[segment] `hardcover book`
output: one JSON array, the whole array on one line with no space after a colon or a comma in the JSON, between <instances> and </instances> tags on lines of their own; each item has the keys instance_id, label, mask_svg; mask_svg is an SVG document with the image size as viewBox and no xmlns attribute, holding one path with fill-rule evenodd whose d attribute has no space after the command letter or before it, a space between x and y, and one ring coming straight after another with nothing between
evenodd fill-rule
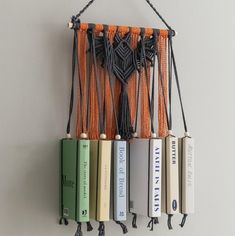
<instances>
[{"instance_id":1,"label":"hardcover book","mask_svg":"<svg viewBox=\"0 0 235 236\"><path fill-rule=\"evenodd\" d=\"M77 181L76 177L77 159L77 140L73 139L63 139L61 142L61 200L62 216L67 219L77 220L76 219L76 189Z\"/></svg>"},{"instance_id":2,"label":"hardcover book","mask_svg":"<svg viewBox=\"0 0 235 236\"><path fill-rule=\"evenodd\" d=\"M77 221L80 222L88 222L89 220L89 173L90 153L90 141L88 140L79 140L78 143L78 152L77 156L78 160L77 169Z\"/></svg>"},{"instance_id":3,"label":"hardcover book","mask_svg":"<svg viewBox=\"0 0 235 236\"><path fill-rule=\"evenodd\" d=\"M179 212L179 168L178 147L178 140L176 137L172 136L168 136L167 138L166 136L166 206L167 214L174 214Z\"/></svg>"},{"instance_id":4,"label":"hardcover book","mask_svg":"<svg viewBox=\"0 0 235 236\"><path fill-rule=\"evenodd\" d=\"M127 142L125 141L114 141L113 146L113 177L114 179L113 184L114 182L113 191L113 216L115 221L124 221L126 220L127 198Z\"/></svg>"}]
</instances>

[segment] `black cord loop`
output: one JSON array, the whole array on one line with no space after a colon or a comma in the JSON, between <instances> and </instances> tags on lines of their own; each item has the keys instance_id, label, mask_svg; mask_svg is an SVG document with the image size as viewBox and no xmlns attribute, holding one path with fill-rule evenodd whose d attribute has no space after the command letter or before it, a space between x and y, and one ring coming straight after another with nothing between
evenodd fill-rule
<instances>
[{"instance_id":1,"label":"black cord loop","mask_svg":"<svg viewBox=\"0 0 235 236\"><path fill-rule=\"evenodd\" d=\"M117 224L121 226L123 233L124 234L128 233L128 229L127 229L126 225L119 221L115 221Z\"/></svg>"},{"instance_id":2,"label":"black cord loop","mask_svg":"<svg viewBox=\"0 0 235 236\"><path fill-rule=\"evenodd\" d=\"M182 220L182 221L180 225L182 228L183 228L186 222L187 216L189 215L185 214L184 213Z\"/></svg>"},{"instance_id":3,"label":"black cord loop","mask_svg":"<svg viewBox=\"0 0 235 236\"><path fill-rule=\"evenodd\" d=\"M137 214L133 213L132 216L133 214L132 226L133 228L137 228Z\"/></svg>"}]
</instances>

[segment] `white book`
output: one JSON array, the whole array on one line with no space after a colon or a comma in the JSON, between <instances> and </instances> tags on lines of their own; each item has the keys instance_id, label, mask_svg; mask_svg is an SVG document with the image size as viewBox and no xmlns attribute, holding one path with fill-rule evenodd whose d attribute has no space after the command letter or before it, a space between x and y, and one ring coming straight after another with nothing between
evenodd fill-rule
<instances>
[{"instance_id":1,"label":"white book","mask_svg":"<svg viewBox=\"0 0 235 236\"><path fill-rule=\"evenodd\" d=\"M150 139L149 144L150 142L149 149L149 211L148 216L151 217L160 217L161 215L161 177L162 171L161 173L162 147L162 140L160 139Z\"/></svg>"},{"instance_id":2,"label":"white book","mask_svg":"<svg viewBox=\"0 0 235 236\"><path fill-rule=\"evenodd\" d=\"M113 144L113 159L114 157L113 166L113 176L114 180L113 193L113 200L114 204L113 209L113 216L115 221L126 221L127 209L127 142L125 141L114 141Z\"/></svg>"},{"instance_id":3,"label":"white book","mask_svg":"<svg viewBox=\"0 0 235 236\"><path fill-rule=\"evenodd\" d=\"M133 213L144 216L148 216L148 196L149 198L148 191L148 176L149 164L148 160L149 156L149 139L135 139L131 141L130 145L130 149L129 164L130 162L129 171L130 171L129 176L129 184L130 182L129 189L130 189L129 194L130 201L129 202L129 208L131 213Z\"/></svg>"},{"instance_id":4,"label":"white book","mask_svg":"<svg viewBox=\"0 0 235 236\"><path fill-rule=\"evenodd\" d=\"M181 213L186 214L194 213L194 141L192 138L188 137L184 137L181 141L181 170L180 168L181 174Z\"/></svg>"},{"instance_id":5,"label":"white book","mask_svg":"<svg viewBox=\"0 0 235 236\"><path fill-rule=\"evenodd\" d=\"M162 139L136 139L130 142L130 175L129 173L130 181L130 212L149 217L161 217L161 170L162 148Z\"/></svg>"}]
</instances>

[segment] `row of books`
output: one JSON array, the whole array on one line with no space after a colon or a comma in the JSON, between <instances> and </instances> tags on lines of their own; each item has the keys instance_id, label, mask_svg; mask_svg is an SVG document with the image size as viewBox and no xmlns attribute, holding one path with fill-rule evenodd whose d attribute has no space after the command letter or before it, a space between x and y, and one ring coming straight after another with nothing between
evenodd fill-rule
<instances>
[{"instance_id":1,"label":"row of books","mask_svg":"<svg viewBox=\"0 0 235 236\"><path fill-rule=\"evenodd\" d=\"M192 138L186 137L179 139L173 136L169 136L165 139L135 139L128 142L119 140L115 141L103 140L85 140L63 139L61 144L62 148L61 163L61 205L62 217L67 220L70 219L80 222L88 222L92 219L101 222L105 222L111 220L118 222L125 222L127 218L127 211L135 215L140 215L155 219L161 216L162 213L167 213L170 217L179 212L186 215L194 212L194 163L193 150L194 146Z\"/></svg>"}]
</instances>

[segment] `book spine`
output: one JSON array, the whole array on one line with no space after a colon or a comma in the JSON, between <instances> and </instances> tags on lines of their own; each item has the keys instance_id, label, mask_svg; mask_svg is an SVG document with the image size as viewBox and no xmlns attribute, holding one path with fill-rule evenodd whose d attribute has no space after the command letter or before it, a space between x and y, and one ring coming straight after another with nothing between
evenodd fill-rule
<instances>
[{"instance_id":1,"label":"book spine","mask_svg":"<svg viewBox=\"0 0 235 236\"><path fill-rule=\"evenodd\" d=\"M98 146L99 141L97 140L91 140L90 143L90 202L90 218L96 220L97 201L97 192L98 174L98 149L99 151Z\"/></svg>"},{"instance_id":2,"label":"book spine","mask_svg":"<svg viewBox=\"0 0 235 236\"><path fill-rule=\"evenodd\" d=\"M69 139L65 139L61 141L61 200L62 216L65 218L69 219L76 220L76 176L77 154L77 140Z\"/></svg>"},{"instance_id":3,"label":"book spine","mask_svg":"<svg viewBox=\"0 0 235 236\"><path fill-rule=\"evenodd\" d=\"M127 152L127 145L126 141L114 141L114 151L113 155L114 159L114 207L114 220L117 221L126 221L126 217L127 191Z\"/></svg>"},{"instance_id":4,"label":"book spine","mask_svg":"<svg viewBox=\"0 0 235 236\"><path fill-rule=\"evenodd\" d=\"M186 137L181 140L182 144L181 149L181 197L181 213L186 214L194 213L194 141L191 137Z\"/></svg>"},{"instance_id":5,"label":"book spine","mask_svg":"<svg viewBox=\"0 0 235 236\"><path fill-rule=\"evenodd\" d=\"M110 217L110 189L111 169L111 163L112 145L112 141L100 140L99 143L99 149L98 170L98 181L97 202L97 206L96 219L99 221L109 221Z\"/></svg>"},{"instance_id":6,"label":"book spine","mask_svg":"<svg viewBox=\"0 0 235 236\"><path fill-rule=\"evenodd\" d=\"M82 140L78 141L78 163L77 182L77 221L80 222L88 222L89 220L89 162L90 154L89 156L90 149L90 145L89 140Z\"/></svg>"},{"instance_id":7,"label":"book spine","mask_svg":"<svg viewBox=\"0 0 235 236\"><path fill-rule=\"evenodd\" d=\"M167 214L175 214L179 212L179 168L178 147L178 140L176 137L172 136L168 136L167 138L166 136L166 173L167 199L166 203L167 209Z\"/></svg>"},{"instance_id":8,"label":"book spine","mask_svg":"<svg viewBox=\"0 0 235 236\"><path fill-rule=\"evenodd\" d=\"M158 139L150 139L149 163L149 213L149 217L160 217L161 215L161 177L162 171L161 173L162 147L162 140Z\"/></svg>"}]
</instances>

